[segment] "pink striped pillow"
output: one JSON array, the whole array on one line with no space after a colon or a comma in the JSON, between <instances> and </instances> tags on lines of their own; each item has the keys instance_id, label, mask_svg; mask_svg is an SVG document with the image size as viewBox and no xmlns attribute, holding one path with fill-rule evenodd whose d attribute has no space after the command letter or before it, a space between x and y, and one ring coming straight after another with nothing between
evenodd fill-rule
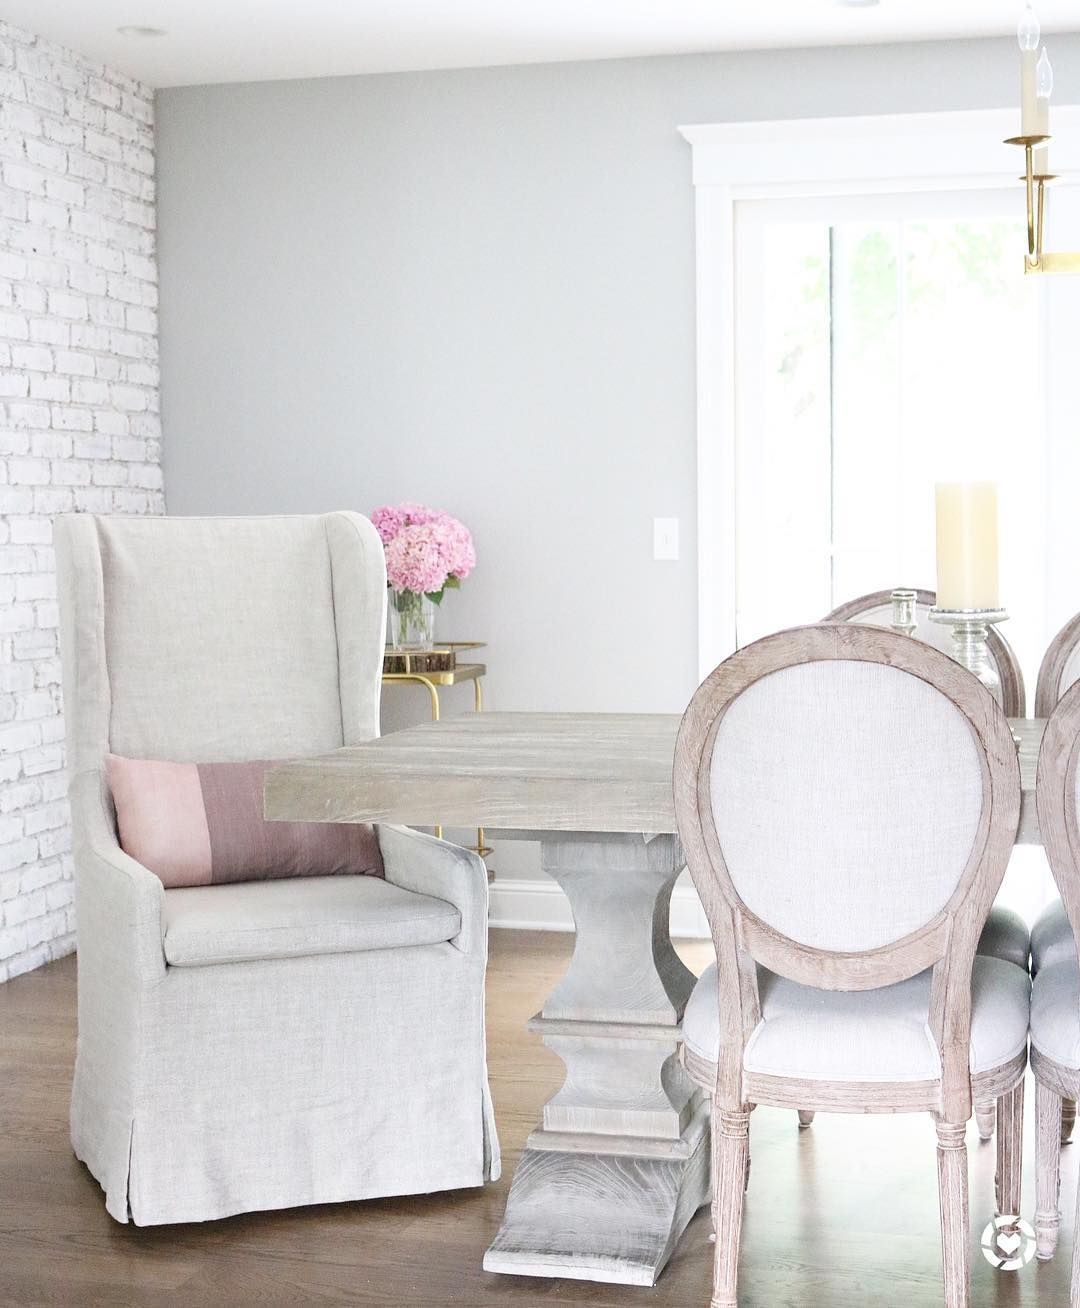
<instances>
[{"instance_id":1,"label":"pink striped pillow","mask_svg":"<svg viewBox=\"0 0 1080 1308\"><path fill-rule=\"evenodd\" d=\"M382 860L375 829L365 824L267 822L263 816L263 782L266 769L275 765L265 761L202 764L130 759L110 754L106 756L106 771L116 810L120 843L125 852L156 874L167 887L330 874L384 875Z\"/></svg>"}]
</instances>

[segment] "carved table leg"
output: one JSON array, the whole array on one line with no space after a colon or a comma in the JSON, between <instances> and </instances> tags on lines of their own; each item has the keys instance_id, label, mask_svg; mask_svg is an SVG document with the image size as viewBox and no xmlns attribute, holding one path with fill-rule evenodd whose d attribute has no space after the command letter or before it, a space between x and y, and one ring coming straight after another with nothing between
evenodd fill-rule
<instances>
[{"instance_id":1,"label":"carved table leg","mask_svg":"<svg viewBox=\"0 0 1080 1308\"><path fill-rule=\"evenodd\" d=\"M815 1115L815 1110L798 1110L798 1123L800 1129L806 1129L813 1123Z\"/></svg>"},{"instance_id":2,"label":"carved table leg","mask_svg":"<svg viewBox=\"0 0 1080 1308\"><path fill-rule=\"evenodd\" d=\"M572 906L577 934L569 970L530 1024L566 1064L565 1084L544 1107L542 1122L529 1138L512 1183L503 1223L483 1262L488 1271L653 1285L688 1221L709 1198L709 1106L679 1064L680 1020L695 979L673 950L668 923L670 893L684 862L675 836L544 834L541 864L564 889Z\"/></svg>"},{"instance_id":3,"label":"carved table leg","mask_svg":"<svg viewBox=\"0 0 1080 1308\"><path fill-rule=\"evenodd\" d=\"M1036 1080L1036 1208L1034 1220L1037 1241L1036 1252L1040 1261L1053 1258L1058 1238L1060 1221L1059 1202L1062 1105L1059 1095Z\"/></svg>"}]
</instances>

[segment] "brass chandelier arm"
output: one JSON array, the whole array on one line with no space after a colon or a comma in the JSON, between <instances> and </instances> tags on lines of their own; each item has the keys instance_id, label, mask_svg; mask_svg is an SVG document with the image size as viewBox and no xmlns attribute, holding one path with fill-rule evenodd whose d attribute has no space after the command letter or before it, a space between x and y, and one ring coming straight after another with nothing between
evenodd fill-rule
<instances>
[{"instance_id":1,"label":"brass chandelier arm","mask_svg":"<svg viewBox=\"0 0 1080 1308\"><path fill-rule=\"evenodd\" d=\"M1030 143L1025 146L1026 168L1027 228L1028 238L1028 258L1037 261L1041 250L1041 239L1037 242L1034 196L1033 148ZM1040 182L1039 193L1039 234L1041 238L1042 184Z\"/></svg>"},{"instance_id":2,"label":"brass chandelier arm","mask_svg":"<svg viewBox=\"0 0 1080 1308\"><path fill-rule=\"evenodd\" d=\"M1036 173L1034 169L1034 149L1049 140L1049 136L1021 136L1007 139L1006 143L1022 146L1025 150L1025 172L1021 179L1025 184L1027 216L1027 252L1025 258L1025 272L1032 274L1080 274L1080 252L1044 253L1044 238L1046 203L1046 184L1054 179L1054 174Z\"/></svg>"}]
</instances>

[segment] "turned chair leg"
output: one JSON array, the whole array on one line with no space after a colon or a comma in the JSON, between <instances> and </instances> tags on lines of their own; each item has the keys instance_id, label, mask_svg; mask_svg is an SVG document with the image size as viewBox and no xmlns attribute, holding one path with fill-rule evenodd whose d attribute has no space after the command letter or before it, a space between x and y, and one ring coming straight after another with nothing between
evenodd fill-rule
<instances>
[{"instance_id":1,"label":"turned chair leg","mask_svg":"<svg viewBox=\"0 0 1080 1308\"><path fill-rule=\"evenodd\" d=\"M737 1308L736 1294L744 1194L749 1154L749 1111L726 1112L722 1110L713 1114L712 1153L714 1184L714 1221L716 1232L713 1286L710 1308Z\"/></svg>"},{"instance_id":2,"label":"turned chair leg","mask_svg":"<svg viewBox=\"0 0 1080 1308\"><path fill-rule=\"evenodd\" d=\"M1055 1092L1037 1081L1036 1086L1036 1208L1034 1220L1037 1241L1036 1252L1039 1260L1048 1260L1053 1257L1058 1239L1060 1219L1059 1203L1060 1183L1060 1158L1063 1110L1063 1103Z\"/></svg>"},{"instance_id":3,"label":"turned chair leg","mask_svg":"<svg viewBox=\"0 0 1080 1308\"><path fill-rule=\"evenodd\" d=\"M937 1151L939 1197L941 1221L945 1308L970 1308L970 1257L967 1154L965 1125L949 1123L939 1118L936 1123L938 1144Z\"/></svg>"},{"instance_id":4,"label":"turned chair leg","mask_svg":"<svg viewBox=\"0 0 1080 1308\"><path fill-rule=\"evenodd\" d=\"M995 1103L975 1105L975 1114L979 1136L982 1141L989 1141L994 1134L996 1114Z\"/></svg>"},{"instance_id":5,"label":"turned chair leg","mask_svg":"<svg viewBox=\"0 0 1080 1308\"><path fill-rule=\"evenodd\" d=\"M808 1128L814 1120L815 1114L815 1110L798 1110L798 1120L800 1130Z\"/></svg>"},{"instance_id":6,"label":"turned chair leg","mask_svg":"<svg viewBox=\"0 0 1080 1308\"><path fill-rule=\"evenodd\" d=\"M1065 1098L1061 1102L1061 1144L1066 1144L1071 1142L1077 1111L1077 1100Z\"/></svg>"},{"instance_id":7,"label":"turned chair leg","mask_svg":"<svg viewBox=\"0 0 1080 1308\"><path fill-rule=\"evenodd\" d=\"M1023 1121L1024 1083L1022 1079L1013 1089L1000 1096L997 1102L997 1214L1019 1218L1021 1205L1022 1139Z\"/></svg>"}]
</instances>

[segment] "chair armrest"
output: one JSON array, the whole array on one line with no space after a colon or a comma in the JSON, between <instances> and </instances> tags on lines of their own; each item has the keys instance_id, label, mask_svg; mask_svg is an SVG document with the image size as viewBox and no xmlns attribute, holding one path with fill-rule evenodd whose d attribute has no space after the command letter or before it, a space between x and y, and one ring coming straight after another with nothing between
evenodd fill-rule
<instances>
[{"instance_id":1,"label":"chair armrest","mask_svg":"<svg viewBox=\"0 0 1080 1308\"><path fill-rule=\"evenodd\" d=\"M461 915L461 931L451 943L464 953L486 958L487 934L488 882L484 860L471 851L411 828L381 824L376 827L387 881L406 889L452 903Z\"/></svg>"},{"instance_id":2,"label":"chair armrest","mask_svg":"<svg viewBox=\"0 0 1080 1308\"><path fill-rule=\"evenodd\" d=\"M164 925L164 886L158 877L121 850L115 835L103 772L95 770L81 773L71 781L70 792L73 824L80 965L101 963L136 983L153 983L165 976L166 966L163 947Z\"/></svg>"}]
</instances>

